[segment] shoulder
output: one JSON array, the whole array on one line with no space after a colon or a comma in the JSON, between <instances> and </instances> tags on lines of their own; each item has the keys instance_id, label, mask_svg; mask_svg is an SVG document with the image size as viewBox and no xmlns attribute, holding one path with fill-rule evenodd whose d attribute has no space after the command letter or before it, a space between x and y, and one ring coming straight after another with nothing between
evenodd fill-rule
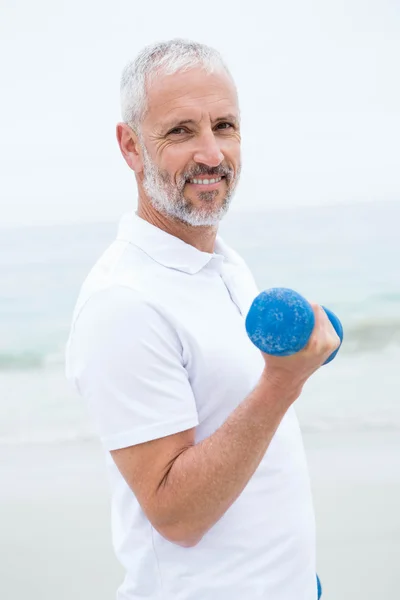
<instances>
[{"instance_id":1,"label":"shoulder","mask_svg":"<svg viewBox=\"0 0 400 600\"><path fill-rule=\"evenodd\" d=\"M70 355L84 357L89 360L103 356L104 360L121 360L138 353L144 354L180 355L182 351L182 342L175 322L162 306L147 297L140 291L121 285L114 285L91 294L81 309L71 329L68 346Z\"/></svg>"},{"instance_id":2,"label":"shoulder","mask_svg":"<svg viewBox=\"0 0 400 600\"><path fill-rule=\"evenodd\" d=\"M89 330L94 334L118 332L128 332L133 330L137 333L156 320L168 322L168 316L163 308L140 291L128 286L120 284L114 284L96 291L87 298L75 320L75 329L82 329Z\"/></svg>"}]
</instances>

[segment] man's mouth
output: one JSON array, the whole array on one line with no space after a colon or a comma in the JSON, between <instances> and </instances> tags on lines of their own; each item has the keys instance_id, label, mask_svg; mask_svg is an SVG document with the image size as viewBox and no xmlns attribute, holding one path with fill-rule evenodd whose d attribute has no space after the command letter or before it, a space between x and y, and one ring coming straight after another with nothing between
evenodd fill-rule
<instances>
[{"instance_id":1,"label":"man's mouth","mask_svg":"<svg viewBox=\"0 0 400 600\"><path fill-rule=\"evenodd\" d=\"M189 179L188 182L189 183L193 185L198 185L203 187L210 186L220 183L223 178L224 180L224 176L220 176L218 177L200 177Z\"/></svg>"}]
</instances>

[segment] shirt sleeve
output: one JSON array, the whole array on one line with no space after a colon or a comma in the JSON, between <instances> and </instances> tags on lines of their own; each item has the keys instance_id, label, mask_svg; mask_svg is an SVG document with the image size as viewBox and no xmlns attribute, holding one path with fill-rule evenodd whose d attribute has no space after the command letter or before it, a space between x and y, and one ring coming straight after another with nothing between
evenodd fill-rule
<instances>
[{"instance_id":1,"label":"shirt sleeve","mask_svg":"<svg viewBox=\"0 0 400 600\"><path fill-rule=\"evenodd\" d=\"M85 398L89 415L93 421L104 447L109 450L125 447L166 436L194 427L199 423L195 400L183 359L181 342L175 329L160 309L133 289L121 286L114 286L93 295L84 305L75 322L70 345L70 377L81 395Z\"/></svg>"}]
</instances>

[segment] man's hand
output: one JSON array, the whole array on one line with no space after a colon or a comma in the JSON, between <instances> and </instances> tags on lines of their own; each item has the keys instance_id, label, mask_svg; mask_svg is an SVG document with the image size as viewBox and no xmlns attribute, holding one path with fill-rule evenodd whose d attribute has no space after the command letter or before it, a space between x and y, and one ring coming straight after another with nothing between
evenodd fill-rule
<instances>
[{"instance_id":1,"label":"man's hand","mask_svg":"<svg viewBox=\"0 0 400 600\"><path fill-rule=\"evenodd\" d=\"M340 345L340 339L325 312L321 306L315 303L310 303L313 309L315 318L315 325L313 331L307 344L302 350L290 356L284 357L280 357L274 356L261 352L265 361L265 369L263 373L264 378L279 389L286 390L301 390L305 382L314 372L320 368L329 357Z\"/></svg>"}]
</instances>

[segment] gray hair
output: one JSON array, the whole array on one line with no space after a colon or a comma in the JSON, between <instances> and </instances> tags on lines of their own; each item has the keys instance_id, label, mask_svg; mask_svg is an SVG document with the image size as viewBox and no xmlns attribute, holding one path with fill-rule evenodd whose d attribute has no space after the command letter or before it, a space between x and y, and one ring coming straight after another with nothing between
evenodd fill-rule
<instances>
[{"instance_id":1,"label":"gray hair","mask_svg":"<svg viewBox=\"0 0 400 600\"><path fill-rule=\"evenodd\" d=\"M168 41L159 42L146 46L137 57L126 65L122 73L120 85L121 103L121 111L123 122L129 124L136 133L140 136L140 125L145 116L147 109L147 86L150 86L155 77L161 74L168 75L198 67L204 69L207 73L224 72L233 80L232 76L218 51L203 44L180 38L176 38Z\"/></svg>"}]
</instances>

